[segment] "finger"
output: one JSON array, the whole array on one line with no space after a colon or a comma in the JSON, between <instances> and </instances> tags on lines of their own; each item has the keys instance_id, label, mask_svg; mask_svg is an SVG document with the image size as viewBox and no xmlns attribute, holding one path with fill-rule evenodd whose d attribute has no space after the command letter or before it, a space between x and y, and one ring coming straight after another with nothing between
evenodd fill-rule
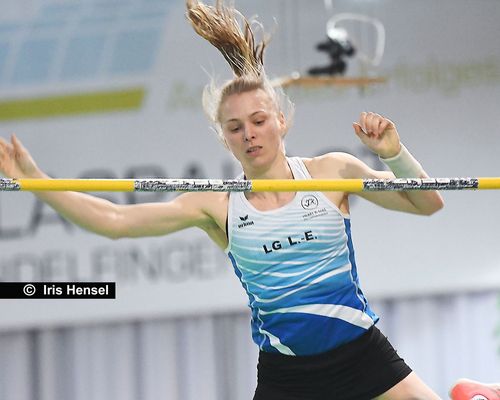
<instances>
[{"instance_id":1,"label":"finger","mask_svg":"<svg viewBox=\"0 0 500 400\"><path fill-rule=\"evenodd\" d=\"M394 122L390 119L389 118L385 118L385 119L388 123L388 127L392 128L396 128L396 126Z\"/></svg>"},{"instance_id":2,"label":"finger","mask_svg":"<svg viewBox=\"0 0 500 400\"><path fill-rule=\"evenodd\" d=\"M366 124L367 112L361 112L359 120L359 123L358 123L364 132L367 133L366 126Z\"/></svg>"},{"instance_id":3,"label":"finger","mask_svg":"<svg viewBox=\"0 0 500 400\"><path fill-rule=\"evenodd\" d=\"M372 113L371 118L371 128L375 136L378 137L382 134L383 130L382 128L381 130L381 125L385 118L381 116L382 115L376 113Z\"/></svg>"},{"instance_id":4,"label":"finger","mask_svg":"<svg viewBox=\"0 0 500 400\"><path fill-rule=\"evenodd\" d=\"M7 155L8 154L12 154L12 145L5 140L4 138L0 137L0 155L3 157Z\"/></svg>"},{"instance_id":5,"label":"finger","mask_svg":"<svg viewBox=\"0 0 500 400\"><path fill-rule=\"evenodd\" d=\"M383 118L379 117L375 117L374 122L374 134L378 137L380 137L382 134L384 130L381 126L383 122Z\"/></svg>"},{"instance_id":6,"label":"finger","mask_svg":"<svg viewBox=\"0 0 500 400\"><path fill-rule=\"evenodd\" d=\"M365 129L367 133L373 133L373 125L372 127L373 121L373 113L369 112L367 112L365 118Z\"/></svg>"},{"instance_id":7,"label":"finger","mask_svg":"<svg viewBox=\"0 0 500 400\"><path fill-rule=\"evenodd\" d=\"M373 133L376 137L380 137L380 136L385 130L387 126L388 125L384 125L385 121L387 121L387 119L381 115L376 113L370 113L370 128Z\"/></svg>"},{"instance_id":8,"label":"finger","mask_svg":"<svg viewBox=\"0 0 500 400\"><path fill-rule=\"evenodd\" d=\"M385 118L379 114L377 114L375 113L373 118L374 130L374 131L378 137L379 136L384 132L385 128L385 127L382 126L385 120Z\"/></svg>"},{"instance_id":9,"label":"finger","mask_svg":"<svg viewBox=\"0 0 500 400\"><path fill-rule=\"evenodd\" d=\"M353 125L352 123L356 135L357 135L360 140L362 140L368 136L365 132L362 127L359 123L354 122Z\"/></svg>"},{"instance_id":10,"label":"finger","mask_svg":"<svg viewBox=\"0 0 500 400\"><path fill-rule=\"evenodd\" d=\"M379 127L380 131L380 135L381 134L391 125L391 121L387 119L384 118L381 122Z\"/></svg>"},{"instance_id":11,"label":"finger","mask_svg":"<svg viewBox=\"0 0 500 400\"><path fill-rule=\"evenodd\" d=\"M376 117L378 121L377 132L379 136L383 134L388 125L389 120L383 116L379 114L376 114Z\"/></svg>"},{"instance_id":12,"label":"finger","mask_svg":"<svg viewBox=\"0 0 500 400\"><path fill-rule=\"evenodd\" d=\"M15 134L12 134L11 137L11 142L13 146L15 151L18 152L24 150L24 147Z\"/></svg>"},{"instance_id":13,"label":"finger","mask_svg":"<svg viewBox=\"0 0 500 400\"><path fill-rule=\"evenodd\" d=\"M390 128L395 129L395 125L392 120L383 116L379 116L381 117L381 122L380 126L381 130L381 133L385 131L386 129Z\"/></svg>"},{"instance_id":14,"label":"finger","mask_svg":"<svg viewBox=\"0 0 500 400\"><path fill-rule=\"evenodd\" d=\"M2 175L4 175L5 171L4 170L8 164L11 152L10 150L9 152L9 145L4 139L0 137L0 170Z\"/></svg>"},{"instance_id":15,"label":"finger","mask_svg":"<svg viewBox=\"0 0 500 400\"><path fill-rule=\"evenodd\" d=\"M11 140L12 144L14 157L19 161L20 160L27 155L27 151L22 144L17 138L15 134L11 134Z\"/></svg>"}]
</instances>

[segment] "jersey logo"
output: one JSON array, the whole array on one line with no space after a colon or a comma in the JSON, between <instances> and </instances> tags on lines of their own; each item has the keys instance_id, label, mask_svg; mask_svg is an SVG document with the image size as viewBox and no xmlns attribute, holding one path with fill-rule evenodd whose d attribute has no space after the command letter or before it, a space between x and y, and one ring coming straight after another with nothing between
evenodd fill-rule
<instances>
[{"instance_id":1,"label":"jersey logo","mask_svg":"<svg viewBox=\"0 0 500 400\"><path fill-rule=\"evenodd\" d=\"M239 224L238 223L238 228L242 228L248 226L254 225L254 221L250 220L250 221L248 220L249 216L248 214L244 216L239 216L239 219L243 222Z\"/></svg>"},{"instance_id":2,"label":"jersey logo","mask_svg":"<svg viewBox=\"0 0 500 400\"><path fill-rule=\"evenodd\" d=\"M319 200L313 195L307 195L303 197L301 201L301 206L306 210L311 210L317 208L319 204Z\"/></svg>"}]
</instances>

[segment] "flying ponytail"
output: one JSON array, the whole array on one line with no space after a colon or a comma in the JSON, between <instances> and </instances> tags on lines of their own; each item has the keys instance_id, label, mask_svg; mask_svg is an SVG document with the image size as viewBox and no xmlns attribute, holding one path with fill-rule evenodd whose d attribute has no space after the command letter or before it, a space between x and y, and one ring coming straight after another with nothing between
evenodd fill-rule
<instances>
[{"instance_id":1,"label":"flying ponytail","mask_svg":"<svg viewBox=\"0 0 500 400\"><path fill-rule=\"evenodd\" d=\"M220 51L228 63L236 77L244 77L261 78L264 72L263 63L264 51L270 38L264 32L261 25L254 21L250 21L232 6L225 6L223 0L216 0L215 6L211 6L201 3L197 0L187 0L187 17L197 34L209 42ZM262 37L261 41L256 40L253 26L261 29Z\"/></svg>"}]
</instances>

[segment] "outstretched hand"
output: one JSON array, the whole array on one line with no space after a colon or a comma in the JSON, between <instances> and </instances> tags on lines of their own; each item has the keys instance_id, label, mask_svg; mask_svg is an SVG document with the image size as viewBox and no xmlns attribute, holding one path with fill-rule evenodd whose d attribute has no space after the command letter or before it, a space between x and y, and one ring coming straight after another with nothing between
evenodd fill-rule
<instances>
[{"instance_id":1,"label":"outstretched hand","mask_svg":"<svg viewBox=\"0 0 500 400\"><path fill-rule=\"evenodd\" d=\"M35 178L40 177L43 175L37 166L30 154L14 134L12 135L10 143L0 136L0 174L1 174L9 178Z\"/></svg>"},{"instance_id":2,"label":"outstretched hand","mask_svg":"<svg viewBox=\"0 0 500 400\"><path fill-rule=\"evenodd\" d=\"M358 122L353 123L353 127L356 134L363 144L367 146L369 149L383 158L389 158L397 155L401 148L399 135L397 131L394 123L390 120L378 114L370 112L362 112Z\"/></svg>"}]
</instances>

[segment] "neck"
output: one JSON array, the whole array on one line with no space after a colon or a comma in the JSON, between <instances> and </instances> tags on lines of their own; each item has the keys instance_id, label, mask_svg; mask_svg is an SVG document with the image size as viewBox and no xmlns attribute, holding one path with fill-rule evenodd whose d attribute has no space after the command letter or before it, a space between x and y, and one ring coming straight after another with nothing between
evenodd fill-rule
<instances>
[{"instance_id":1,"label":"neck","mask_svg":"<svg viewBox=\"0 0 500 400\"><path fill-rule=\"evenodd\" d=\"M286 159L285 155L281 153L273 162L270 166L259 168L251 169L253 168L244 168L245 177L249 180L254 179L293 179L293 175Z\"/></svg>"},{"instance_id":2,"label":"neck","mask_svg":"<svg viewBox=\"0 0 500 400\"><path fill-rule=\"evenodd\" d=\"M259 193L244 193L245 197L256 207L261 210L267 210L276 208L288 203L295 195L295 193L289 192L261 192ZM252 180L253 179L293 179L293 174L284 154L274 162L271 167L261 171L252 171L245 169L245 173L246 179Z\"/></svg>"}]
</instances>

